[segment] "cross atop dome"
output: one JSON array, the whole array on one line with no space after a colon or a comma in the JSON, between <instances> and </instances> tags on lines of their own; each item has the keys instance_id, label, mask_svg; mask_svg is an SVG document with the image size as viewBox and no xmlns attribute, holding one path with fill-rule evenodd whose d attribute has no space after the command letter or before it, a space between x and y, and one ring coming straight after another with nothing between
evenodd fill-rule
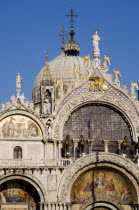
<instances>
[{"instance_id":1,"label":"cross atop dome","mask_svg":"<svg viewBox=\"0 0 139 210\"><path fill-rule=\"evenodd\" d=\"M71 24L71 28L73 28L74 17L76 17L77 19L78 15L74 15L73 12L74 14L74 10L72 9L70 10L71 14L70 15L66 15L66 17L70 17L71 19L70 20Z\"/></svg>"}]
</instances>

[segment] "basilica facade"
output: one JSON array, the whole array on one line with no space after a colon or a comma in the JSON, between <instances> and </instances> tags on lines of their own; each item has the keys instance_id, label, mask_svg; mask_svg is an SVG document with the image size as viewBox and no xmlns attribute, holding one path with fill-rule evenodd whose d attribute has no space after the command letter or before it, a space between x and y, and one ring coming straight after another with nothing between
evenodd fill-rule
<instances>
[{"instance_id":1,"label":"basilica facade","mask_svg":"<svg viewBox=\"0 0 139 210\"><path fill-rule=\"evenodd\" d=\"M139 101L136 100L136 90L138 86L136 82L131 82L130 86L120 84L120 71L116 68L113 75L108 72L110 63L110 57L105 55L103 60L100 59L100 39L97 29L92 37L93 47L93 59L88 55L80 58L80 46L75 42L73 26L71 27L70 34L70 40L62 46L62 53L49 63L47 58L44 66L38 74L34 82L32 94L32 102L27 101L21 92L22 80L20 73L17 74L16 81L16 97L12 96L8 102L0 105L0 210L92 210L137 210L139 201L139 171L138 150L139 146L138 142L139 134Z\"/></svg>"}]
</instances>

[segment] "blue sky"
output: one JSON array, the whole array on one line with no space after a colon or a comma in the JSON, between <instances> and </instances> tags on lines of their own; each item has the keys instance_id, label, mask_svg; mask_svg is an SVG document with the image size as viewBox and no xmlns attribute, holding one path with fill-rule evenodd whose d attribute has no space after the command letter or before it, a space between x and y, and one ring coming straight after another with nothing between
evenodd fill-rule
<instances>
[{"instance_id":1,"label":"blue sky","mask_svg":"<svg viewBox=\"0 0 139 210\"><path fill-rule=\"evenodd\" d=\"M74 25L75 29L75 41L79 44L81 51L80 55L83 56L89 53L92 58L93 51L91 38L95 29L99 29L99 35L101 39L100 45L101 53L101 58L103 58L104 54L111 56L111 64L109 72L113 74L113 69L118 69L122 72L121 84L128 84L132 81L139 82L139 11L139 0L133 0L64 0L0 0L0 103L9 101L11 95L15 94L15 88L16 72L20 72L23 78L22 91L29 101L31 99L33 83L37 75L45 62L45 55L44 51L47 50L49 55L49 62L61 53L61 45L60 41L57 37L57 35L61 29L61 25L64 24L67 31L69 31L70 25L69 19L64 16L69 13L69 11L72 7L79 16L75 21Z\"/></svg>"}]
</instances>

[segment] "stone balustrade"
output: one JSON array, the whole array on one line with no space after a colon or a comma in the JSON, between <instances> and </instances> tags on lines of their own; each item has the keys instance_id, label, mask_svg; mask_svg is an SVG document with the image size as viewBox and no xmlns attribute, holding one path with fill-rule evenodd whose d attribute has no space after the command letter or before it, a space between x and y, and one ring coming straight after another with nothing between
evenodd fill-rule
<instances>
[{"instance_id":1,"label":"stone balustrade","mask_svg":"<svg viewBox=\"0 0 139 210\"><path fill-rule=\"evenodd\" d=\"M71 159L67 159L55 160L47 159L49 160L45 159L38 160L26 159L0 159L0 168L9 167L49 167L49 166L53 167L54 165L54 167L59 166L67 166L71 164L72 163Z\"/></svg>"}]
</instances>

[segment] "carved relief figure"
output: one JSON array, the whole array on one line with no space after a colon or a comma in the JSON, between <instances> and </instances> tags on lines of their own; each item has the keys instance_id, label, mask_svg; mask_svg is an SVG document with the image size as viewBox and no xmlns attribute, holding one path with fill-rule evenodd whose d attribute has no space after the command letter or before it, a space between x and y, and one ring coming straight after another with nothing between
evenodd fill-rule
<instances>
[{"instance_id":1,"label":"carved relief figure","mask_svg":"<svg viewBox=\"0 0 139 210\"><path fill-rule=\"evenodd\" d=\"M57 176L55 175L48 175L48 181L47 179L48 186L48 190L51 191L58 189L57 188Z\"/></svg>"}]
</instances>

